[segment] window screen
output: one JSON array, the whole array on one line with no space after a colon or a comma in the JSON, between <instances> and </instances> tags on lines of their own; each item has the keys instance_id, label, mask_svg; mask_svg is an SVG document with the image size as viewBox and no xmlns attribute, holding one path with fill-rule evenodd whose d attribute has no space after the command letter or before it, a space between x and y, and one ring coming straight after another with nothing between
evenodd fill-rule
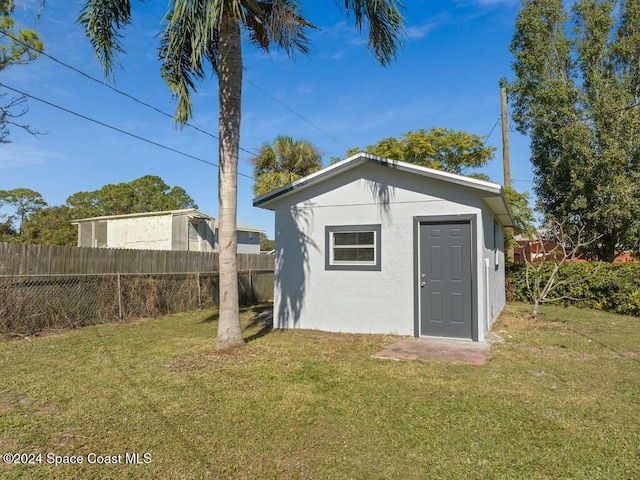
<instances>
[{"instance_id":1,"label":"window screen","mask_svg":"<svg viewBox=\"0 0 640 480\"><path fill-rule=\"evenodd\" d=\"M99 221L94 223L95 232L95 247L102 248L107 247L107 221Z\"/></svg>"},{"instance_id":2,"label":"window screen","mask_svg":"<svg viewBox=\"0 0 640 480\"><path fill-rule=\"evenodd\" d=\"M93 247L92 234L92 222L84 222L78 224L79 230L79 245L77 246L84 247Z\"/></svg>"},{"instance_id":3,"label":"window screen","mask_svg":"<svg viewBox=\"0 0 640 480\"><path fill-rule=\"evenodd\" d=\"M200 223L197 221L193 221L188 223L188 251L200 251Z\"/></svg>"}]
</instances>

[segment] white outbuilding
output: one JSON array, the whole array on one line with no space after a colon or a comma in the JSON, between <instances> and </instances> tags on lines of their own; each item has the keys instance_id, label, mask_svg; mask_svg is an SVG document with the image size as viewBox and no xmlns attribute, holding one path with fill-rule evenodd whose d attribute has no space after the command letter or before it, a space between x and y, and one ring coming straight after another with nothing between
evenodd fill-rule
<instances>
[{"instance_id":1,"label":"white outbuilding","mask_svg":"<svg viewBox=\"0 0 640 480\"><path fill-rule=\"evenodd\" d=\"M71 223L78 226L78 247L117 248L209 252L218 252L217 229L214 218L194 208L186 209L93 217L76 220ZM264 233L261 229L237 223L237 248L239 254L260 254L260 234Z\"/></svg>"},{"instance_id":2,"label":"white outbuilding","mask_svg":"<svg viewBox=\"0 0 640 480\"><path fill-rule=\"evenodd\" d=\"M374 333L461 338L482 342L505 304L504 227L512 226L512 220L502 187L494 183L361 153L255 199L254 205L275 211L275 251L274 327L314 329L337 332Z\"/></svg>"}]
</instances>

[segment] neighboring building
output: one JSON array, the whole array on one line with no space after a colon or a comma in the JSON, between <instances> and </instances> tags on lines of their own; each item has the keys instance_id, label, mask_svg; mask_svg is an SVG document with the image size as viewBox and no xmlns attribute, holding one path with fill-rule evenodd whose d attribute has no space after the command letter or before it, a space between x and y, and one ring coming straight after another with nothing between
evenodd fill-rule
<instances>
[{"instance_id":1,"label":"neighboring building","mask_svg":"<svg viewBox=\"0 0 640 480\"><path fill-rule=\"evenodd\" d=\"M632 253L628 251L623 251L625 252L617 253L613 261L613 263L638 263L638 258L634 257Z\"/></svg>"},{"instance_id":2,"label":"neighboring building","mask_svg":"<svg viewBox=\"0 0 640 480\"><path fill-rule=\"evenodd\" d=\"M546 240L541 244L539 241L515 238L519 246L514 248L514 263L533 263L548 260L553 260L554 256L562 255L561 247L557 242Z\"/></svg>"},{"instance_id":3,"label":"neighboring building","mask_svg":"<svg viewBox=\"0 0 640 480\"><path fill-rule=\"evenodd\" d=\"M237 222L237 252L240 254L260 254L260 234L265 232L261 229ZM218 246L217 240L218 238L218 232L216 227L215 235L216 241L215 246L217 252Z\"/></svg>"},{"instance_id":4,"label":"neighboring building","mask_svg":"<svg viewBox=\"0 0 640 480\"><path fill-rule=\"evenodd\" d=\"M78 247L84 247L192 251L212 252L217 250L216 228L214 218L195 209L184 209L168 211L104 216L77 220L71 223L78 226ZM261 230L238 223L238 253L259 253L259 238Z\"/></svg>"},{"instance_id":5,"label":"neighboring building","mask_svg":"<svg viewBox=\"0 0 640 480\"><path fill-rule=\"evenodd\" d=\"M303 328L356 333L389 333L405 335L465 338L482 341L505 304L504 245L504 228L513 224L501 185L361 153L253 200L255 206L275 210L276 264L274 298L274 328Z\"/></svg>"}]
</instances>

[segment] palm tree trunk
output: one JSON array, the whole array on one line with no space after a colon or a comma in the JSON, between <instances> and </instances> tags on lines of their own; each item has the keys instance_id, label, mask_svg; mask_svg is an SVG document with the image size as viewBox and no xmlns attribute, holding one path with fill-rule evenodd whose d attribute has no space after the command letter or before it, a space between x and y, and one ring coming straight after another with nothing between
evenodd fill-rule
<instances>
[{"instance_id":1,"label":"palm tree trunk","mask_svg":"<svg viewBox=\"0 0 640 480\"><path fill-rule=\"evenodd\" d=\"M242 64L241 40L239 19L234 18L232 8L225 8L219 29L218 64L219 99L219 221L218 226L219 262L219 322L216 345L216 350L238 346L244 343L242 336L239 319L238 272L237 263L237 177L241 111Z\"/></svg>"}]
</instances>

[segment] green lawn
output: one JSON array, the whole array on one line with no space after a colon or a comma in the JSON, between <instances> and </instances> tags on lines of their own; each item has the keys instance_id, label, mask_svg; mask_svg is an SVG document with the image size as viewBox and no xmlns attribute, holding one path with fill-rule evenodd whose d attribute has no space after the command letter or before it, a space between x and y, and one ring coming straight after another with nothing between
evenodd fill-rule
<instances>
[{"instance_id":1,"label":"green lawn","mask_svg":"<svg viewBox=\"0 0 640 480\"><path fill-rule=\"evenodd\" d=\"M42 465L0 466L0 478L126 478L351 479L640 479L640 319L578 309L543 307L538 321L526 319L524 305L510 305L495 329L507 342L493 345L488 363L482 366L422 361L397 362L370 358L394 336L329 334L312 331L269 331L261 325L248 325L254 309L243 312L248 344L237 352L215 353L216 312L178 315L134 324L95 326L37 338L0 341L0 452L42 453ZM87 464L91 453L125 458L125 453L150 453L150 464ZM60 456L82 455L83 464L47 466L47 453Z\"/></svg>"}]
</instances>

